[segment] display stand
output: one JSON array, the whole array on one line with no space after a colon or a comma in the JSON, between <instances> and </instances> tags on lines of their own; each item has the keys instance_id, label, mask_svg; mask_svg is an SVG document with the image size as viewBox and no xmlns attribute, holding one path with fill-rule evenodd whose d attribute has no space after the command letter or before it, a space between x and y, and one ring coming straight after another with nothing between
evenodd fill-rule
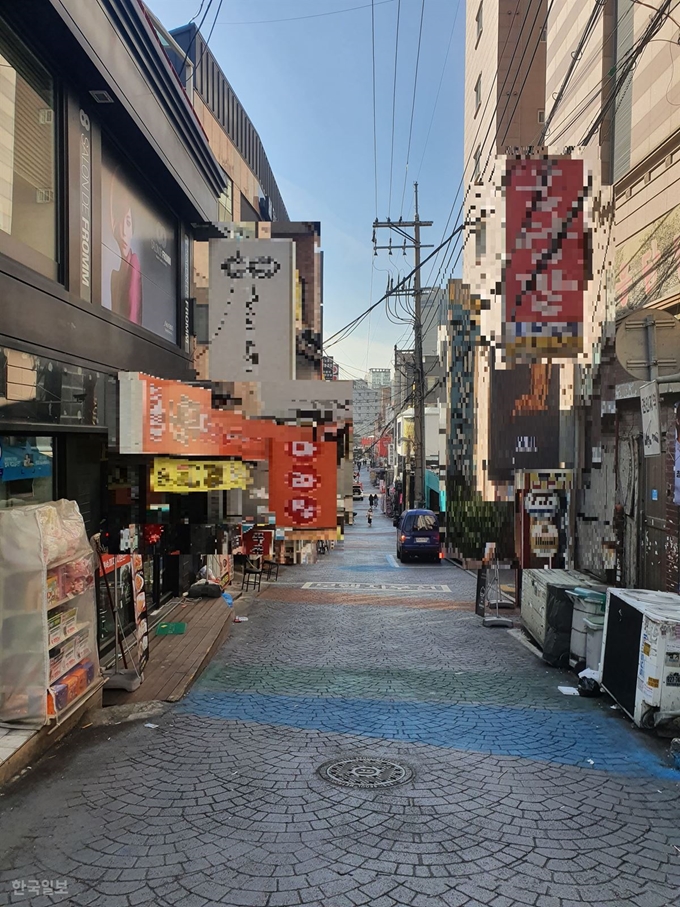
<instances>
[{"instance_id":1,"label":"display stand","mask_svg":"<svg viewBox=\"0 0 680 907\"><path fill-rule=\"evenodd\" d=\"M60 724L102 686L96 642L96 618L93 552L89 545L82 517L75 502L62 500L47 504L0 511L0 722L39 727L49 723Z\"/></svg>"},{"instance_id":2,"label":"display stand","mask_svg":"<svg viewBox=\"0 0 680 907\"><path fill-rule=\"evenodd\" d=\"M506 606L502 602L502 595L500 579L500 567L494 543L488 543L485 554L483 570L484 574L483 580L478 580L478 589L477 600L482 599L481 607L482 621L484 627L491 627L512 628L514 624L512 618L500 617L499 608ZM488 614L489 605L495 609L495 613Z\"/></svg>"},{"instance_id":3,"label":"display stand","mask_svg":"<svg viewBox=\"0 0 680 907\"><path fill-rule=\"evenodd\" d=\"M122 689L132 693L139 687L144 678L143 672L148 658L149 645L148 634L148 618L142 556L137 552L126 554L112 555L101 551L100 538L96 535L92 541L98 557L98 570L100 594L113 620L114 644L114 659L112 668L105 672L106 685L108 689ZM121 604L124 595L134 603L135 628L133 641L126 635L121 613Z\"/></svg>"}]
</instances>

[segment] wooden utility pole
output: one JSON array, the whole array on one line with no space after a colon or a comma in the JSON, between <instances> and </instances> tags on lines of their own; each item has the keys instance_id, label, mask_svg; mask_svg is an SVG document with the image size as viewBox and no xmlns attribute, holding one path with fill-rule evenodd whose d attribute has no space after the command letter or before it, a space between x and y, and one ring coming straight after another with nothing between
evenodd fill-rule
<instances>
[{"instance_id":1,"label":"wooden utility pole","mask_svg":"<svg viewBox=\"0 0 680 907\"><path fill-rule=\"evenodd\" d=\"M413 295L414 299L414 401L414 449L415 507L426 507L427 500L425 484L426 468L424 371L422 345L422 295L420 270L422 249L433 247L421 243L420 228L432 226L433 222L423 221L419 219L418 192L417 181L414 185L415 198L414 221L393 221L388 218L385 222L374 221L374 250L388 250L391 255L394 250L402 249L405 254L407 248L414 250L415 266ZM379 228L388 228L403 237L403 242L393 246L391 236L388 246L376 246L375 230ZM405 231L412 228L413 236Z\"/></svg>"}]
</instances>

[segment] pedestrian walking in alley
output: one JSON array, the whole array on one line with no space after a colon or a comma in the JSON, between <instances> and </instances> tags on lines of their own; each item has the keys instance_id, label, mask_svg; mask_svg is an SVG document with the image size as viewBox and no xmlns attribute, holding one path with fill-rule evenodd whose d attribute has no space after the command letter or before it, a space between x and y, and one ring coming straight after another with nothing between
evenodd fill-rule
<instances>
[{"instance_id":1,"label":"pedestrian walking in alley","mask_svg":"<svg viewBox=\"0 0 680 907\"><path fill-rule=\"evenodd\" d=\"M372 520L373 516L371 507L367 512L367 520L369 527L372 526Z\"/></svg>"}]
</instances>

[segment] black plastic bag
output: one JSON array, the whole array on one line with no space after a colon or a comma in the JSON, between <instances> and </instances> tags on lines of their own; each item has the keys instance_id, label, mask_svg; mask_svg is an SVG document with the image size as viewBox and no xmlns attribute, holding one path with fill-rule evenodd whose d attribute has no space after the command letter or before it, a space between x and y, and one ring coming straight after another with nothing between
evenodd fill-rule
<instances>
[{"instance_id":1,"label":"black plastic bag","mask_svg":"<svg viewBox=\"0 0 680 907\"><path fill-rule=\"evenodd\" d=\"M578 685L577 687L579 695L583 697L597 697L603 694L598 682L591 678L584 677L579 679Z\"/></svg>"},{"instance_id":2,"label":"black plastic bag","mask_svg":"<svg viewBox=\"0 0 680 907\"><path fill-rule=\"evenodd\" d=\"M191 586L188 593L188 598L216 598L220 597L222 591L220 585L216 583L207 582L203 581L199 581Z\"/></svg>"}]
</instances>

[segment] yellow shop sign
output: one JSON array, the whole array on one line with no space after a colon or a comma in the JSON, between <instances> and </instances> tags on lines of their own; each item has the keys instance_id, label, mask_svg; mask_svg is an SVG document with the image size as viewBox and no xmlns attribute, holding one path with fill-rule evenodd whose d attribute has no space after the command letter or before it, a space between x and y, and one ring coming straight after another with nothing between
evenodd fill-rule
<instances>
[{"instance_id":1,"label":"yellow shop sign","mask_svg":"<svg viewBox=\"0 0 680 907\"><path fill-rule=\"evenodd\" d=\"M153 491L179 493L237 489L244 489L248 486L249 476L247 467L242 461L226 460L188 460L158 457L154 459L151 477L151 487Z\"/></svg>"}]
</instances>

